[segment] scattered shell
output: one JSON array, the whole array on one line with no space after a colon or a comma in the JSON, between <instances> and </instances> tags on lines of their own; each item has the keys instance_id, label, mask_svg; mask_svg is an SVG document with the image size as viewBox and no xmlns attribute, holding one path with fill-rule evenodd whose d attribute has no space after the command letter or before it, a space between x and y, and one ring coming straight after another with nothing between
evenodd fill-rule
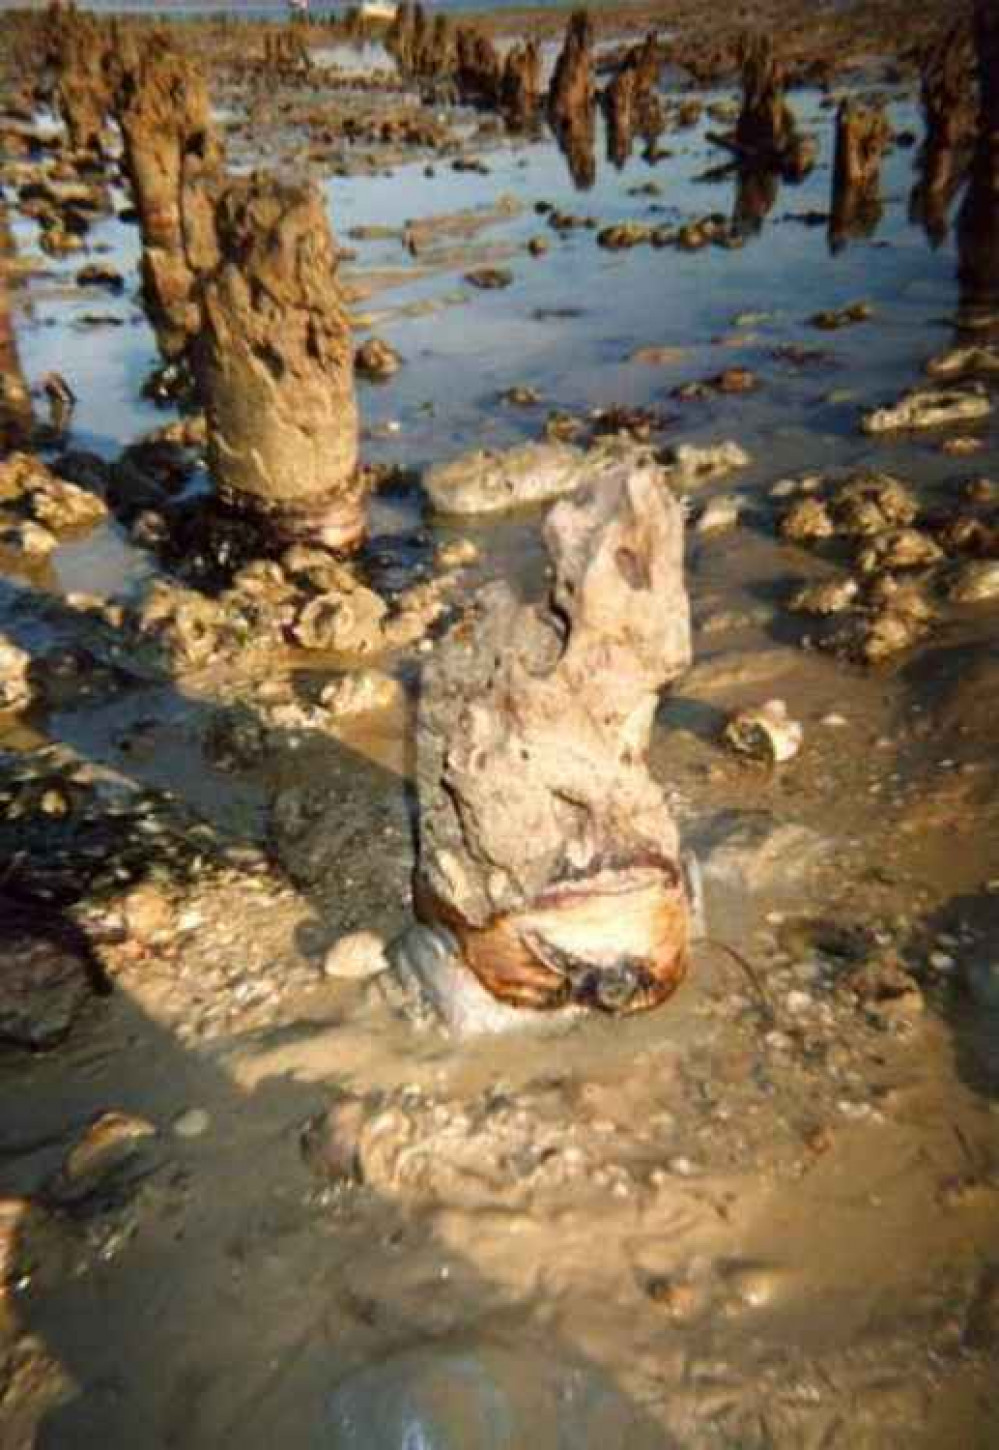
<instances>
[{"instance_id":1,"label":"scattered shell","mask_svg":"<svg viewBox=\"0 0 999 1450\"><path fill-rule=\"evenodd\" d=\"M797 756L803 741L803 726L789 717L786 704L783 700L773 699L758 707L751 707L738 712L726 723L724 738L737 752L776 763L784 763Z\"/></svg>"},{"instance_id":2,"label":"scattered shell","mask_svg":"<svg viewBox=\"0 0 999 1450\"><path fill-rule=\"evenodd\" d=\"M403 692L402 684L390 675L374 670L362 670L342 677L324 687L320 697L321 702L334 716L341 718L388 709L401 699Z\"/></svg>"}]
</instances>

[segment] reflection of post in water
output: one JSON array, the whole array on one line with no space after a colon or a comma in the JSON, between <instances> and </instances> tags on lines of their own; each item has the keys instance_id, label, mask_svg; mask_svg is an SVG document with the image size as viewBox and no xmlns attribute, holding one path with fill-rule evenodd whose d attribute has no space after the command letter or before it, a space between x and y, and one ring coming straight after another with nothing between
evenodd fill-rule
<instances>
[{"instance_id":1,"label":"reflection of post in water","mask_svg":"<svg viewBox=\"0 0 999 1450\"><path fill-rule=\"evenodd\" d=\"M14 245L5 210L0 205L0 449L6 450L20 445L31 431L32 415L29 390L21 367L14 324L10 290L10 262L14 254Z\"/></svg>"},{"instance_id":2,"label":"reflection of post in water","mask_svg":"<svg viewBox=\"0 0 999 1450\"><path fill-rule=\"evenodd\" d=\"M650 105L656 99L655 92L661 66L661 58L655 34L650 33L643 43L629 50L603 95L603 104L607 125L607 160L620 170L631 156L634 134L643 128L647 116Z\"/></svg>"},{"instance_id":3,"label":"reflection of post in water","mask_svg":"<svg viewBox=\"0 0 999 1450\"><path fill-rule=\"evenodd\" d=\"M736 175L736 192L733 216L733 225L737 234L745 236L757 235L761 230L763 222L775 205L780 189L780 177L778 172L744 165L737 168Z\"/></svg>"},{"instance_id":4,"label":"reflection of post in water","mask_svg":"<svg viewBox=\"0 0 999 1450\"><path fill-rule=\"evenodd\" d=\"M883 212L880 190L880 172L882 156L889 139L889 125L882 107L864 105L853 100L844 100L837 111L836 138L829 233L829 247L834 252L841 250L850 239L868 237L876 230Z\"/></svg>"},{"instance_id":5,"label":"reflection of post in water","mask_svg":"<svg viewBox=\"0 0 999 1450\"><path fill-rule=\"evenodd\" d=\"M958 231L959 264L962 310L986 307L994 309L999 303L999 14L992 0L978 0L975 13L975 31L980 91L978 138L973 158L970 183L959 214Z\"/></svg>"},{"instance_id":6,"label":"reflection of post in water","mask_svg":"<svg viewBox=\"0 0 999 1450\"><path fill-rule=\"evenodd\" d=\"M961 21L952 26L924 56L921 94L926 130L924 144L919 157L917 179L910 196L910 220L923 226L931 243L938 247L947 235L950 207L965 175L975 122L975 112L968 79L968 50L966 25Z\"/></svg>"},{"instance_id":7,"label":"reflection of post in water","mask_svg":"<svg viewBox=\"0 0 999 1450\"><path fill-rule=\"evenodd\" d=\"M571 179L577 190L584 191L592 188L596 180L595 128L592 116L579 118L555 133L559 148L566 160Z\"/></svg>"}]
</instances>

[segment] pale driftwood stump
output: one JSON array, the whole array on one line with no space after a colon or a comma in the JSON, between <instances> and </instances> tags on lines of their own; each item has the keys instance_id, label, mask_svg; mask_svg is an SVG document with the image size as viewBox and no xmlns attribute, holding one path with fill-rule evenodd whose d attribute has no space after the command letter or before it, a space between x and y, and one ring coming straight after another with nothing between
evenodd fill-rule
<instances>
[{"instance_id":1,"label":"pale driftwood stump","mask_svg":"<svg viewBox=\"0 0 999 1450\"><path fill-rule=\"evenodd\" d=\"M661 788L648 771L648 749L659 691L681 674L690 662L689 606L683 580L683 515L656 466L625 466L551 510L544 532L555 580L547 603L521 604L503 582L482 590L471 618L453 628L424 674L418 729L419 850L415 896L420 919L454 933L465 964L494 997L513 1005L545 1009L577 1004L624 1012L655 1006L673 992L687 968L688 911L680 870L678 833Z\"/></svg>"}]
</instances>

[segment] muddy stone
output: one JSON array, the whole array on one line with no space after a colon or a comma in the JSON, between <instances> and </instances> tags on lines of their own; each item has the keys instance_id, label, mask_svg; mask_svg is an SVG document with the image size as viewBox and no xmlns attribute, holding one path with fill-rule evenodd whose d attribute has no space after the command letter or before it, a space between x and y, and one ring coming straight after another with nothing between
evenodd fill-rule
<instances>
[{"instance_id":1,"label":"muddy stone","mask_svg":"<svg viewBox=\"0 0 999 1450\"><path fill-rule=\"evenodd\" d=\"M336 255L323 203L316 190L255 175L226 188L214 211L221 261L202 286L203 324L195 352L195 367L207 414L209 467L224 501L267 518L279 534L312 535L330 547L350 547L361 541L366 525L364 486L358 471L358 423L350 328L336 274Z\"/></svg>"},{"instance_id":2,"label":"muddy stone","mask_svg":"<svg viewBox=\"0 0 999 1450\"><path fill-rule=\"evenodd\" d=\"M89 960L83 944L76 942L71 931L64 932L34 922L30 913L17 903L4 899L0 901L0 1042L35 1050L51 1049L67 1037L80 1011L93 994Z\"/></svg>"},{"instance_id":3,"label":"muddy stone","mask_svg":"<svg viewBox=\"0 0 999 1450\"><path fill-rule=\"evenodd\" d=\"M676 828L645 760L658 691L680 675L690 661L689 611L682 573L683 514L654 467L622 465L551 512L544 532L555 575L550 607L519 605L505 584L491 585L478 596L474 618L451 632L424 673L418 729L419 859L415 897L420 919L455 932L468 965L488 991L511 1004L546 1008L579 1002L614 1010L637 1010L665 1000L684 974L687 948L687 917Z\"/></svg>"}]
</instances>

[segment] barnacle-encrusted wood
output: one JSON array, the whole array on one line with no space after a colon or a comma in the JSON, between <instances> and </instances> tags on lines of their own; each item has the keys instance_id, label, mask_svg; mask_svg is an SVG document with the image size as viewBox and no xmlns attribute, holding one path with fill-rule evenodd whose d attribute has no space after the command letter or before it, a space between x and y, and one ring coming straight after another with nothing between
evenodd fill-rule
<instances>
[{"instance_id":1,"label":"barnacle-encrusted wood","mask_svg":"<svg viewBox=\"0 0 999 1450\"><path fill-rule=\"evenodd\" d=\"M595 97L592 62L592 26L587 10L578 10L572 14L568 23L564 43L553 72L547 99L548 120L556 140L567 159L574 184L580 189L587 189L593 185L595 178L594 142L595 122Z\"/></svg>"},{"instance_id":2,"label":"barnacle-encrusted wood","mask_svg":"<svg viewBox=\"0 0 999 1450\"><path fill-rule=\"evenodd\" d=\"M358 423L350 327L336 275L337 256L321 195L311 186L282 183L260 174L229 184L215 206L215 227L220 261L200 287L202 327L193 358L207 416L209 464L218 489L230 503L270 517L279 529L291 535L312 535L337 548L358 543L365 529L365 502L358 476Z\"/></svg>"},{"instance_id":3,"label":"barnacle-encrusted wood","mask_svg":"<svg viewBox=\"0 0 999 1450\"><path fill-rule=\"evenodd\" d=\"M810 139L799 132L793 112L785 99L785 69L776 56L772 40L768 34L745 35L741 44L741 62L743 97L741 109L731 144L738 155L750 164L779 170L790 180L800 180L814 165L815 149Z\"/></svg>"},{"instance_id":4,"label":"barnacle-encrusted wood","mask_svg":"<svg viewBox=\"0 0 999 1450\"><path fill-rule=\"evenodd\" d=\"M164 357L174 360L186 351L200 324L195 285L200 271L214 264L215 255L209 184L221 162L221 149L211 123L206 79L190 61L176 51L165 37L155 35L141 42L129 37L120 40L115 107L123 138L125 163L140 223L143 244L142 269L144 303Z\"/></svg>"},{"instance_id":5,"label":"barnacle-encrusted wood","mask_svg":"<svg viewBox=\"0 0 999 1450\"><path fill-rule=\"evenodd\" d=\"M970 304L994 307L999 300L999 12L992 0L978 0L975 13L975 34L979 79L979 112L978 133L970 180L959 218L958 234L962 296Z\"/></svg>"},{"instance_id":6,"label":"barnacle-encrusted wood","mask_svg":"<svg viewBox=\"0 0 999 1450\"><path fill-rule=\"evenodd\" d=\"M32 413L30 393L20 362L9 285L9 264L14 252L14 244L5 208L0 202L0 451L20 446L30 434L32 423Z\"/></svg>"},{"instance_id":7,"label":"barnacle-encrusted wood","mask_svg":"<svg viewBox=\"0 0 999 1450\"><path fill-rule=\"evenodd\" d=\"M576 1003L624 1013L654 1006L669 997L687 970L688 909L680 867L678 834L662 790L647 768L650 737L659 690L680 675L690 662L689 606L683 579L683 517L658 468L631 463L556 506L547 519L545 539L555 579L545 604L521 604L503 582L481 590L471 619L454 627L424 673L418 729L419 847L415 899L420 919L453 932L467 965L494 996L515 1005L549 1009Z\"/></svg>"},{"instance_id":8,"label":"barnacle-encrusted wood","mask_svg":"<svg viewBox=\"0 0 999 1450\"><path fill-rule=\"evenodd\" d=\"M882 156L890 139L890 129L885 112L881 107L867 105L850 98L842 100L837 113L831 213L829 235L834 249L851 237L868 235L876 227L881 215L880 178Z\"/></svg>"}]
</instances>

